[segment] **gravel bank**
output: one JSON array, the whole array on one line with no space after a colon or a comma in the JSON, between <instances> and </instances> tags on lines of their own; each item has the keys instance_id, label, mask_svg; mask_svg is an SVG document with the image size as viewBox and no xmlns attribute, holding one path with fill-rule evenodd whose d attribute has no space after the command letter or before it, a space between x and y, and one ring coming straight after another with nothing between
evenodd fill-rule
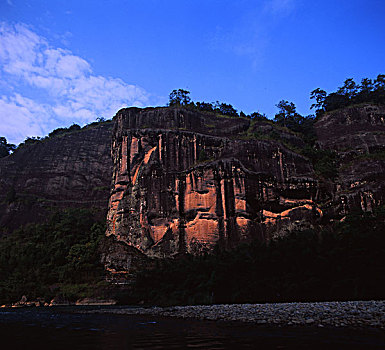
<instances>
[{"instance_id":1,"label":"gravel bank","mask_svg":"<svg viewBox=\"0 0 385 350\"><path fill-rule=\"evenodd\" d=\"M285 303L213 305L164 307L107 309L88 311L83 311L87 313L108 313L128 315L146 315L197 319L208 320L237 321L269 326L301 326L324 327L345 327L376 328L385 329L385 301L349 301L347 302L325 302L303 303Z\"/></svg>"}]
</instances>

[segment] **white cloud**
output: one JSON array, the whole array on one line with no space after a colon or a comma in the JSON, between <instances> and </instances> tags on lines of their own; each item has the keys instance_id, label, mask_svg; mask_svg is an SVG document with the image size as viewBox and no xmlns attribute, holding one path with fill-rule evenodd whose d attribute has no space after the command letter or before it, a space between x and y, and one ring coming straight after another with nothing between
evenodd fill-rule
<instances>
[{"instance_id":1,"label":"white cloud","mask_svg":"<svg viewBox=\"0 0 385 350\"><path fill-rule=\"evenodd\" d=\"M118 78L106 77L94 74L91 65L84 59L65 49L52 47L45 38L41 37L24 24L10 25L6 23L0 23L0 74L8 80L10 93L0 96L0 136L5 136L12 142L21 142L26 136L47 134L52 127L63 126L75 122L82 124L94 120L99 116L109 118L113 116L119 108L132 105L137 106L143 106L148 103L149 95L146 91L135 85L131 85ZM27 89L33 90L35 97L23 96L21 92Z\"/></svg>"},{"instance_id":2,"label":"white cloud","mask_svg":"<svg viewBox=\"0 0 385 350\"><path fill-rule=\"evenodd\" d=\"M29 136L43 135L45 130L49 125L49 119L47 122L46 117L49 112L46 107L22 96L16 94L12 97L0 96L0 114L1 118L0 133L2 136L6 136L9 142L18 142Z\"/></svg>"}]
</instances>

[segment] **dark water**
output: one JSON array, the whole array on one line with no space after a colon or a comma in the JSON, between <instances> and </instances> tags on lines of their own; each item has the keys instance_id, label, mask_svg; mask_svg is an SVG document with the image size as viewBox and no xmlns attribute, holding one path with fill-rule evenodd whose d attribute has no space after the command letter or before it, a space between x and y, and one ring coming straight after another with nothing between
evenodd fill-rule
<instances>
[{"instance_id":1,"label":"dark water","mask_svg":"<svg viewBox=\"0 0 385 350\"><path fill-rule=\"evenodd\" d=\"M384 331L377 330L315 329L307 328L265 328L221 322L179 320L153 317L104 314L82 314L77 311L84 309L71 307L61 308L9 309L0 311L0 349L64 349L68 350L77 349L228 349L385 349Z\"/></svg>"}]
</instances>

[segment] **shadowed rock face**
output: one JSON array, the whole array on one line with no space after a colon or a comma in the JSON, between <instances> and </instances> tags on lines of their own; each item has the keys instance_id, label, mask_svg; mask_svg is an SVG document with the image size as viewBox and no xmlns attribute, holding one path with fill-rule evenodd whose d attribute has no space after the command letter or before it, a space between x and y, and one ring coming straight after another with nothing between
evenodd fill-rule
<instances>
[{"instance_id":1,"label":"shadowed rock face","mask_svg":"<svg viewBox=\"0 0 385 350\"><path fill-rule=\"evenodd\" d=\"M139 267L150 263L148 257L168 257L186 253L198 253L211 250L216 246L230 249L240 243L256 239L265 241L285 234L294 229L303 229L319 222L321 216L326 223L330 219L341 219L354 209L369 211L385 202L385 106L361 105L326 114L315 123L319 148L337 150L336 177L334 181L316 177L310 161L289 149L286 144L297 150L305 146L303 141L293 133L265 121L252 121L248 119L223 117L175 108L128 108L118 112L113 123L107 123L49 139L21 149L10 156L0 159L0 227L3 232L10 232L24 223L43 222L53 208L81 207L94 208L97 217L104 218L107 210L107 236L102 258L113 282L126 283L127 277ZM7 201L6 196L14 189L14 198Z\"/></svg>"},{"instance_id":2,"label":"shadowed rock face","mask_svg":"<svg viewBox=\"0 0 385 350\"><path fill-rule=\"evenodd\" d=\"M331 112L325 115L317 121L316 128L318 143L323 147L338 151L342 153L354 153L358 154L369 153L379 149L385 149L385 105L379 106L367 104L349 107Z\"/></svg>"},{"instance_id":3,"label":"shadowed rock face","mask_svg":"<svg viewBox=\"0 0 385 350\"><path fill-rule=\"evenodd\" d=\"M45 140L18 150L13 154L0 160L0 226L4 231L9 232L23 224L27 223L44 221L50 213L52 208L82 207L95 209L95 215L101 219L105 217L111 181L112 165L110 149L112 122L91 127ZM5 198L13 188L16 198L7 204Z\"/></svg>"},{"instance_id":4,"label":"shadowed rock face","mask_svg":"<svg viewBox=\"0 0 385 350\"><path fill-rule=\"evenodd\" d=\"M307 159L272 141L242 140L237 138L251 127L248 119L218 117L197 112L174 108L139 109L132 108L119 111L115 119L112 142L113 169L113 190L110 197L107 221L107 234L151 257L164 257L186 253L197 253L211 250L217 245L228 248L253 239L268 240L306 222L312 223L323 214L313 202L316 192L316 183L311 165Z\"/></svg>"},{"instance_id":5,"label":"shadowed rock face","mask_svg":"<svg viewBox=\"0 0 385 350\"><path fill-rule=\"evenodd\" d=\"M334 183L329 183L327 191L330 199L325 212L326 216L335 216L340 217L347 214L353 210L359 209L365 211L371 211L374 207L384 204L385 194L385 106L365 104L346 108L325 114L315 125L319 147L336 151L338 155L337 176Z\"/></svg>"}]
</instances>

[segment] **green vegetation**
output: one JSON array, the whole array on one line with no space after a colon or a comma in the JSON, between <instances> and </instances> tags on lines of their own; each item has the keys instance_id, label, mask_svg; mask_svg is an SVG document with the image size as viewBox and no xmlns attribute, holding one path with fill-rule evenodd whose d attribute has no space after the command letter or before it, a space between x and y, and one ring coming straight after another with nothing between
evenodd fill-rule
<instances>
[{"instance_id":1,"label":"green vegetation","mask_svg":"<svg viewBox=\"0 0 385 350\"><path fill-rule=\"evenodd\" d=\"M17 146L18 149L27 146L41 142L55 137L59 137L81 131L83 129L85 129L96 126L101 124L110 122L110 120L106 120L106 119L102 117L98 117L95 121L88 124L87 124L82 128L77 124L72 124L72 125L68 127L60 128L55 129L51 132L45 137L28 137L22 142Z\"/></svg>"},{"instance_id":2,"label":"green vegetation","mask_svg":"<svg viewBox=\"0 0 385 350\"><path fill-rule=\"evenodd\" d=\"M325 179L335 179L338 175L338 156L336 152L331 150L315 149L317 148L308 146L302 149L300 153L305 156L309 158L312 162L316 175L317 175Z\"/></svg>"},{"instance_id":3,"label":"green vegetation","mask_svg":"<svg viewBox=\"0 0 385 350\"><path fill-rule=\"evenodd\" d=\"M198 162L204 162L209 159L207 155L207 154L204 149L201 149L200 154L199 152Z\"/></svg>"},{"instance_id":4,"label":"green vegetation","mask_svg":"<svg viewBox=\"0 0 385 350\"><path fill-rule=\"evenodd\" d=\"M16 146L13 144L9 144L6 139L5 137L0 137L0 158L7 156L16 149Z\"/></svg>"},{"instance_id":5,"label":"green vegetation","mask_svg":"<svg viewBox=\"0 0 385 350\"><path fill-rule=\"evenodd\" d=\"M296 110L296 106L291 102L282 100L276 105L279 109L279 112L275 116L274 120L277 125L285 127L294 132L301 134L305 142L309 144L314 144L316 137L314 129L314 116L310 115L305 117L300 115Z\"/></svg>"},{"instance_id":6,"label":"green vegetation","mask_svg":"<svg viewBox=\"0 0 385 350\"><path fill-rule=\"evenodd\" d=\"M52 137L56 136L61 135L75 131L81 130L81 127L77 124L72 124L70 127L66 128L58 128L49 133L48 136L49 138Z\"/></svg>"},{"instance_id":7,"label":"green vegetation","mask_svg":"<svg viewBox=\"0 0 385 350\"><path fill-rule=\"evenodd\" d=\"M69 300L95 295L102 292L104 284L104 270L99 261L98 247L105 230L104 224L94 222L92 213L86 209L69 209L54 213L46 224L34 224L19 228L11 234L0 238L0 303L6 303L18 301L23 294L30 298L43 297L48 301L55 296L61 296Z\"/></svg>"},{"instance_id":8,"label":"green vegetation","mask_svg":"<svg viewBox=\"0 0 385 350\"><path fill-rule=\"evenodd\" d=\"M352 158L349 162L344 163L339 169L343 171L347 169L355 163L357 162L368 161L384 161L385 159L385 150L381 149L377 150L375 150L370 153L358 154Z\"/></svg>"},{"instance_id":9,"label":"green vegetation","mask_svg":"<svg viewBox=\"0 0 385 350\"><path fill-rule=\"evenodd\" d=\"M38 143L54 137L60 137L64 135L79 131L81 128L78 124L74 124L67 128L58 128L49 133L48 136L42 138L40 137L27 137L23 142L18 145L18 148L23 148L23 147Z\"/></svg>"},{"instance_id":10,"label":"green vegetation","mask_svg":"<svg viewBox=\"0 0 385 350\"><path fill-rule=\"evenodd\" d=\"M44 140L44 138L38 137L28 137L16 147L19 149L23 147L32 145L40 142Z\"/></svg>"},{"instance_id":11,"label":"green vegetation","mask_svg":"<svg viewBox=\"0 0 385 350\"><path fill-rule=\"evenodd\" d=\"M374 80L366 78L362 79L360 85L355 82L352 78L346 79L343 85L335 92L329 94L325 91L319 88L316 89L311 92L310 97L316 102L310 108L315 108L317 117L326 112L328 112L353 105L363 103L385 104L385 75L381 74Z\"/></svg>"},{"instance_id":12,"label":"green vegetation","mask_svg":"<svg viewBox=\"0 0 385 350\"><path fill-rule=\"evenodd\" d=\"M189 109L198 110L204 113L210 113L222 118L242 118L251 119L250 128L255 121L260 121L269 122L277 128L282 128L287 132L292 132L303 139L307 144L312 145L314 144L316 137L314 129L314 116L310 115L305 117L296 112L296 108L294 103L283 100L277 104L279 111L275 116L274 121L268 119L266 115L256 112L247 115L243 112L238 113L236 109L230 104L222 103L218 101L214 103L204 102L193 102L189 96L190 92L182 89L178 89L171 92L169 96L169 106L182 106ZM279 135L276 131L272 131L265 135L249 131L244 134L237 137L242 139L279 140ZM297 148L286 141L278 140L286 143L289 148L297 152Z\"/></svg>"},{"instance_id":13,"label":"green vegetation","mask_svg":"<svg viewBox=\"0 0 385 350\"><path fill-rule=\"evenodd\" d=\"M144 301L151 304L173 305L180 304L264 302L332 300L383 299L385 294L385 209L383 206L374 213L358 213L348 216L343 222L337 223L332 227L295 232L290 236L265 244L257 242L243 245L232 251L216 251L210 255L193 256L189 255L178 259L169 259L159 263L154 269L140 272L129 300L133 302Z\"/></svg>"},{"instance_id":14,"label":"green vegetation","mask_svg":"<svg viewBox=\"0 0 385 350\"><path fill-rule=\"evenodd\" d=\"M189 96L190 92L186 90L180 89L176 90L173 90L169 95L169 106L187 106L190 104L191 100L191 98Z\"/></svg>"},{"instance_id":15,"label":"green vegetation","mask_svg":"<svg viewBox=\"0 0 385 350\"><path fill-rule=\"evenodd\" d=\"M231 104L221 103L217 100L215 103L201 102L193 102L189 95L190 91L185 90L181 89L177 89L172 91L169 95L169 106L182 106L186 108L194 109L198 110L202 112L213 113L217 114L218 116L239 117L247 117L242 111L240 116L237 111Z\"/></svg>"},{"instance_id":16,"label":"green vegetation","mask_svg":"<svg viewBox=\"0 0 385 350\"><path fill-rule=\"evenodd\" d=\"M335 92L329 94L325 91L319 88L312 91L309 98L315 101L310 108L315 108L317 118L327 112L357 104L366 103L385 104L385 75L381 74L374 80L366 78L362 79L361 84L356 84L352 78L346 79L343 85ZM280 109L273 119L276 126L284 127L296 133L300 134L305 143L312 148L316 139L314 128L315 117L313 115L303 116L297 112L294 103L282 99L276 106ZM219 116L232 118L237 117L268 121L266 115L256 112L247 115L242 112L238 113L231 104L217 102L213 103L205 102L193 102L189 96L190 92L186 90L174 90L170 95L169 105L172 106L178 105L208 113L213 113ZM248 134L241 138L252 139L254 135ZM323 165L319 164L320 168L327 168L326 160ZM327 169L321 169L320 173L327 173ZM272 137L267 135L268 140Z\"/></svg>"}]
</instances>

